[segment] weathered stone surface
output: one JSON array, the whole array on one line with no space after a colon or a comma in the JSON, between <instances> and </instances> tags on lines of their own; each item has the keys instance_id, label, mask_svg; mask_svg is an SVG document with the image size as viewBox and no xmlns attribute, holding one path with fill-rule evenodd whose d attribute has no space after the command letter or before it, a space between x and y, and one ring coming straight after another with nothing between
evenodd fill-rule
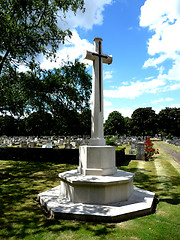
<instances>
[{"instance_id":1,"label":"weathered stone surface","mask_svg":"<svg viewBox=\"0 0 180 240\"><path fill-rule=\"evenodd\" d=\"M117 202L122 201L126 201L131 195L133 191L133 180L134 174L126 172L119 170L113 175L107 176L96 176L88 175L84 176L78 173L77 174L77 170L71 170L71 171L60 173L59 176L61 180L61 192L62 196L66 198L75 203L79 203L100 204L108 204Z\"/></svg>"},{"instance_id":2,"label":"weathered stone surface","mask_svg":"<svg viewBox=\"0 0 180 240\"><path fill-rule=\"evenodd\" d=\"M92 204L74 203L63 197L60 192L60 186L56 186L58 187L53 188L38 195L38 199L40 203L45 209L49 211L50 215L54 218L67 219L72 219L89 221L102 222L118 222L146 215L152 213L155 205L155 201L154 200L155 194L151 192L137 188L134 188L133 192L130 198L126 201L103 205Z\"/></svg>"}]
</instances>

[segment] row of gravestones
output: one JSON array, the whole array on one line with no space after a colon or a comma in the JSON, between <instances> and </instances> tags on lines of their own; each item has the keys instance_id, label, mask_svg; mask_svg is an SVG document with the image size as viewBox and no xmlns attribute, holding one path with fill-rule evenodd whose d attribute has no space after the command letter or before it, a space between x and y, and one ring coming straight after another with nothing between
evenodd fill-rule
<instances>
[{"instance_id":1,"label":"row of gravestones","mask_svg":"<svg viewBox=\"0 0 180 240\"><path fill-rule=\"evenodd\" d=\"M131 146L131 149L129 150L129 154L134 154L136 153L137 145L139 142L143 142L144 143L146 139L146 137L139 137L133 136L131 137L118 137L120 138L116 140L116 145L119 146L125 145L127 146Z\"/></svg>"},{"instance_id":2,"label":"row of gravestones","mask_svg":"<svg viewBox=\"0 0 180 240\"><path fill-rule=\"evenodd\" d=\"M180 138L176 137L172 137L172 139L169 139L165 137L163 139L164 142L175 145L176 146L180 147Z\"/></svg>"},{"instance_id":3,"label":"row of gravestones","mask_svg":"<svg viewBox=\"0 0 180 240\"><path fill-rule=\"evenodd\" d=\"M36 147L49 148L59 148L59 146L65 146L63 147L69 149L73 148L77 148L80 145L84 145L88 144L88 138L86 137L63 137L65 136L59 137L53 137L55 136L48 137L50 136L40 137L41 138L30 136L26 137L22 136L17 136L19 137L1 137L0 140L0 147L13 147L13 146L26 148L28 147L32 148Z\"/></svg>"},{"instance_id":4,"label":"row of gravestones","mask_svg":"<svg viewBox=\"0 0 180 240\"><path fill-rule=\"evenodd\" d=\"M39 138L31 136L26 137L22 136L23 137L4 137L0 138L0 147L9 147L13 146L25 148L29 147L32 148L36 147L49 148L59 148L59 146L63 146L66 149L71 149L76 148L80 145L87 145L89 141L89 137L86 136L82 137L76 137L78 136L70 137L58 137L50 136L52 137L47 136ZM117 146L123 145L127 146L131 146L131 149L129 150L129 154L136 154L137 158L143 160L145 155L144 152L144 144L145 138L141 137L121 137L115 141Z\"/></svg>"},{"instance_id":5,"label":"row of gravestones","mask_svg":"<svg viewBox=\"0 0 180 240\"><path fill-rule=\"evenodd\" d=\"M58 137L50 136L52 137L47 136L41 137L39 138L31 136L25 137L27 136L21 136L17 137L1 137L0 140L0 146L3 147L9 147L13 146L22 147L28 147L32 148L36 147L49 148L57 148L60 146L64 145L65 148L76 148L80 145L87 145L89 140L89 136L83 136L63 137ZM137 142L144 142L144 138L142 137L120 137L120 138L116 140L116 145L119 146L125 145L127 146L131 145L131 150L134 152L135 151Z\"/></svg>"}]
</instances>

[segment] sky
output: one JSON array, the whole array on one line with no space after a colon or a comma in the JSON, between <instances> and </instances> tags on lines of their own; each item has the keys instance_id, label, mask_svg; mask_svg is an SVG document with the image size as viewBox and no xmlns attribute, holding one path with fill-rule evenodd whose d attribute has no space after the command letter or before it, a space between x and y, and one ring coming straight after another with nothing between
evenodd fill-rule
<instances>
[{"instance_id":1,"label":"sky","mask_svg":"<svg viewBox=\"0 0 180 240\"><path fill-rule=\"evenodd\" d=\"M89 73L92 74L92 62L83 59L83 53L85 50L94 51L94 45L93 38L98 37L103 38L102 49L104 54L112 55L113 61L111 65L103 64L104 106L104 117L106 121L109 114L114 111L119 111L123 117L131 117L133 111L139 108L151 107L157 113L162 109L169 107L180 107L180 0L85 0L85 13L78 11L75 17L72 11L68 13L65 20L59 19L58 23L61 28L70 28L73 34L71 39L66 39L65 45L60 45L57 54L57 61L51 62L40 55L38 59L41 63L41 68L48 69L57 68L61 66L63 60L73 61L78 58L82 62L86 63Z\"/></svg>"}]
</instances>

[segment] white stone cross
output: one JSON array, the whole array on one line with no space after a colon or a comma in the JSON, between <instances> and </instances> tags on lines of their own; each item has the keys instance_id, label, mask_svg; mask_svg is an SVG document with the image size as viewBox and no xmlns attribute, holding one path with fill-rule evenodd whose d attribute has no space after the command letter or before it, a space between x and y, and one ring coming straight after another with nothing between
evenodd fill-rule
<instances>
[{"instance_id":1,"label":"white stone cross","mask_svg":"<svg viewBox=\"0 0 180 240\"><path fill-rule=\"evenodd\" d=\"M95 38L94 41L95 52L86 51L85 54L84 58L89 60L93 60L93 72L92 93L92 99L91 120L91 138L89 144L95 146L102 146L106 145L106 143L104 137L103 116L103 66L102 68L103 63L111 64L112 62L112 56L102 54L102 39L100 38Z\"/></svg>"}]
</instances>

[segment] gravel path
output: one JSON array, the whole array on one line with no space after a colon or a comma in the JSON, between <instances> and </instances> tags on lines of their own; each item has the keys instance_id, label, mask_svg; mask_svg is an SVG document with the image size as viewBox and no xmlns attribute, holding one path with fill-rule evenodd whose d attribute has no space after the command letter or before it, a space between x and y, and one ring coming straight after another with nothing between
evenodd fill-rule
<instances>
[{"instance_id":1,"label":"gravel path","mask_svg":"<svg viewBox=\"0 0 180 240\"><path fill-rule=\"evenodd\" d=\"M180 164L180 152L178 152L167 145L162 144L164 143L158 142L156 143L168 154L177 162Z\"/></svg>"}]
</instances>

